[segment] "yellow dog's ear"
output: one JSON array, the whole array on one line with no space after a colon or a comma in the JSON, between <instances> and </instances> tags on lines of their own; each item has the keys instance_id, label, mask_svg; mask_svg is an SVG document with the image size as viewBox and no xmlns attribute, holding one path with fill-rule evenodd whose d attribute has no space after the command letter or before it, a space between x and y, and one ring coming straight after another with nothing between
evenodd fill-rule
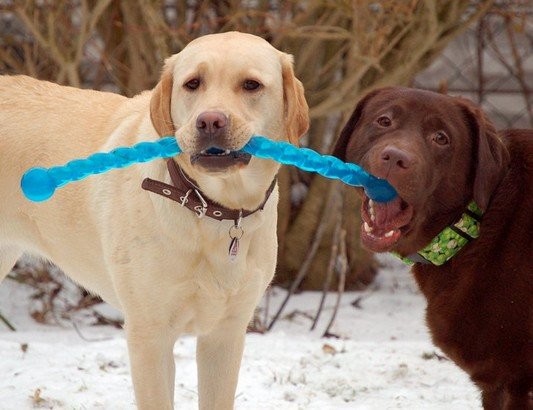
<instances>
[{"instance_id":1,"label":"yellow dog's ear","mask_svg":"<svg viewBox=\"0 0 533 410\"><path fill-rule=\"evenodd\" d=\"M295 76L293 68L293 59L291 55L283 53L281 55L282 73L284 92L285 128L285 135L293 145L298 145L299 140L307 131L309 127L309 109L305 98L303 85Z\"/></svg>"},{"instance_id":2,"label":"yellow dog's ear","mask_svg":"<svg viewBox=\"0 0 533 410\"><path fill-rule=\"evenodd\" d=\"M150 105L150 115L152 123L154 127L160 136L165 136L174 135L175 131L175 127L171 115L171 98L173 83L172 65L170 59L167 59L159 82L153 90Z\"/></svg>"}]
</instances>

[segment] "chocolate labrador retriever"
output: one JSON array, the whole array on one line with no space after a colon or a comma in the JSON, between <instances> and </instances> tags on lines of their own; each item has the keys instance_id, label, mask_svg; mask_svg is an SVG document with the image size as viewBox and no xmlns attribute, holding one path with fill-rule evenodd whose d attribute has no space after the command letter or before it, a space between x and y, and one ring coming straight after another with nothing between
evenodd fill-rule
<instances>
[{"instance_id":1,"label":"chocolate labrador retriever","mask_svg":"<svg viewBox=\"0 0 533 410\"><path fill-rule=\"evenodd\" d=\"M371 173L390 182L400 195L394 200L384 204L374 202L363 193L361 240L364 246L375 252L393 252L414 264L412 270L420 288L427 299L427 321L434 342L459 366L467 372L482 392L484 409L533 409L533 250L531 236L533 232L533 130L509 130L498 135L493 126L480 109L467 100L426 91L404 88L384 88L371 93L360 101L336 143L334 155L344 160L360 164Z\"/></svg>"}]
</instances>

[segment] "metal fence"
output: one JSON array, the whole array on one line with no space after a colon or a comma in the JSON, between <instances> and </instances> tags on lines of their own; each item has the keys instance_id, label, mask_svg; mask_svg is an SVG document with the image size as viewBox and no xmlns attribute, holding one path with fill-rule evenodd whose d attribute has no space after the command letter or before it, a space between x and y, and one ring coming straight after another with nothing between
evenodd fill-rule
<instances>
[{"instance_id":1,"label":"metal fence","mask_svg":"<svg viewBox=\"0 0 533 410\"><path fill-rule=\"evenodd\" d=\"M495 9L451 43L430 67L417 75L413 83L415 87L445 92L452 95L462 95L481 105L498 128L533 128L533 103L532 99L533 81L533 4L523 1L502 1L497 4Z\"/></svg>"}]
</instances>

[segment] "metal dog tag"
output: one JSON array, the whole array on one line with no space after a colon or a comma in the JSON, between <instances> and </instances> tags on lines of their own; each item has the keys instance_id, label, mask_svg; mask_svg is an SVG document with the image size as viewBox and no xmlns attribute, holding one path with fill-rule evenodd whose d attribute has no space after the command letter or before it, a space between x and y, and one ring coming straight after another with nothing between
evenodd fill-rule
<instances>
[{"instance_id":1,"label":"metal dog tag","mask_svg":"<svg viewBox=\"0 0 533 410\"><path fill-rule=\"evenodd\" d=\"M230 243L228 254L230 261L232 261L233 262L236 258L238 254L239 248L239 240L237 237L233 237Z\"/></svg>"},{"instance_id":2,"label":"metal dog tag","mask_svg":"<svg viewBox=\"0 0 533 410\"><path fill-rule=\"evenodd\" d=\"M229 260L233 262L237 257L239 250L239 241L242 237L244 235L244 231L241 226L242 218L242 209L241 211L238 220L236 220L234 225L230 227L229 231L229 235L231 239L228 251Z\"/></svg>"}]
</instances>

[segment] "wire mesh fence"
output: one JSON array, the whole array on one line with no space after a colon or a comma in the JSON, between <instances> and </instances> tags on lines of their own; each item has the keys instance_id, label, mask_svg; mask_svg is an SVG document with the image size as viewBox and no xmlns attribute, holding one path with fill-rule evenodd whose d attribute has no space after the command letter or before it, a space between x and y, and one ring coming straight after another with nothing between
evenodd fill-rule
<instances>
[{"instance_id":1,"label":"wire mesh fence","mask_svg":"<svg viewBox=\"0 0 533 410\"><path fill-rule=\"evenodd\" d=\"M533 128L533 104L532 100L533 80L533 3L522 1L503 1L497 3L492 10L451 43L433 64L414 78L413 86L467 97L480 104L499 128Z\"/></svg>"}]
</instances>

